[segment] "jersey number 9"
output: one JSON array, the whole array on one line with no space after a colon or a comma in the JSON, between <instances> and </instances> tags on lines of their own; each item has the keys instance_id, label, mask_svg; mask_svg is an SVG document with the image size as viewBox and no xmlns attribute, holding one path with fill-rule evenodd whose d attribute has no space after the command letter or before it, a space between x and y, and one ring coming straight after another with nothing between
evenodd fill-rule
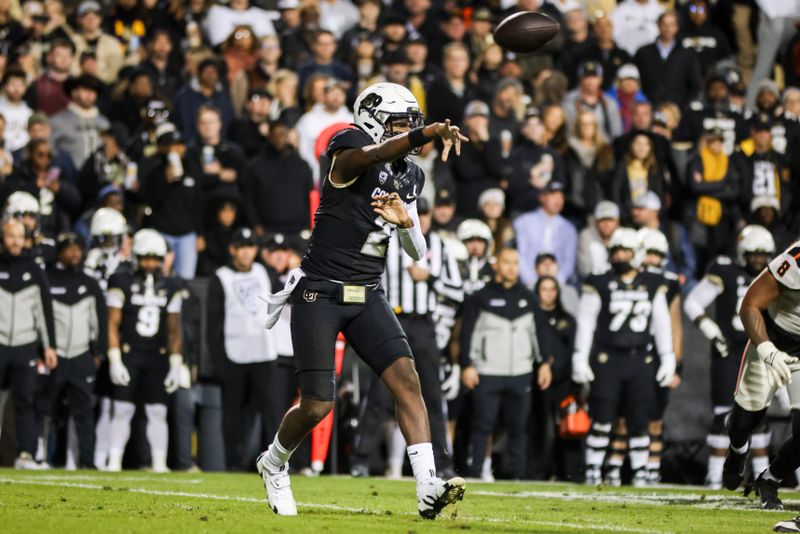
<instances>
[{"instance_id":1,"label":"jersey number 9","mask_svg":"<svg viewBox=\"0 0 800 534\"><path fill-rule=\"evenodd\" d=\"M142 337L147 338L155 336L159 330L160 318L160 308L157 306L144 306L139 309L137 318L136 329L137 333Z\"/></svg>"}]
</instances>

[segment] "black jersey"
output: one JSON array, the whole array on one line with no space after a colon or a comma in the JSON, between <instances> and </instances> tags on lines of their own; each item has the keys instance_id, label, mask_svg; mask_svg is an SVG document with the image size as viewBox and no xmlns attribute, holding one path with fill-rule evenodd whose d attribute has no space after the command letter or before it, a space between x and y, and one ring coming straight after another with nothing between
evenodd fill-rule
<instances>
[{"instance_id":1,"label":"black jersey","mask_svg":"<svg viewBox=\"0 0 800 534\"><path fill-rule=\"evenodd\" d=\"M752 275L738 265L727 256L720 256L713 262L704 278L718 287L721 292L715 300L715 317L718 325L729 344L737 345L746 343L748 337L738 313L743 299L753 279Z\"/></svg>"},{"instance_id":2,"label":"black jersey","mask_svg":"<svg viewBox=\"0 0 800 534\"><path fill-rule=\"evenodd\" d=\"M139 272L118 272L109 277L107 303L109 308L122 308L122 319L120 327L120 339L124 352L164 352L167 344L167 313L180 313L185 291L182 282L176 278L160 276L149 276Z\"/></svg>"},{"instance_id":3,"label":"black jersey","mask_svg":"<svg viewBox=\"0 0 800 534\"><path fill-rule=\"evenodd\" d=\"M601 301L601 307L597 320L594 341L595 350L636 349L645 349L653 342L650 330L653 302L658 292L667 290L663 275L641 270L630 282L625 282L617 275L610 271L599 275L590 275L584 282L584 291L593 291L599 294Z\"/></svg>"},{"instance_id":4,"label":"black jersey","mask_svg":"<svg viewBox=\"0 0 800 534\"><path fill-rule=\"evenodd\" d=\"M424 184L424 175L421 169L407 158L391 163L374 165L346 184L336 185L330 181L329 172L337 153L344 149L364 147L374 143L367 134L356 128L348 128L336 134L331 140L327 150L321 158L322 181L321 201L315 216L315 223L309 247L300 267L310 278L359 283L373 283L379 280L385 268L385 257L388 241L394 226L375 213L370 205L374 196L397 192L406 204L414 203Z\"/></svg>"},{"instance_id":5,"label":"black jersey","mask_svg":"<svg viewBox=\"0 0 800 534\"><path fill-rule=\"evenodd\" d=\"M663 276L666 287L666 295L667 305L671 306L675 298L679 296L681 292L681 287L679 278L677 274L671 271L667 271L661 268L651 266L646 268L650 272Z\"/></svg>"},{"instance_id":6,"label":"black jersey","mask_svg":"<svg viewBox=\"0 0 800 534\"><path fill-rule=\"evenodd\" d=\"M726 154L730 155L734 152L737 142L746 138L749 132L746 117L735 108L729 105L711 106L698 101L690 102L689 108L683 117L675 136L677 141L687 141L694 142L702 136L703 132L718 127L723 133L723 147Z\"/></svg>"}]
</instances>

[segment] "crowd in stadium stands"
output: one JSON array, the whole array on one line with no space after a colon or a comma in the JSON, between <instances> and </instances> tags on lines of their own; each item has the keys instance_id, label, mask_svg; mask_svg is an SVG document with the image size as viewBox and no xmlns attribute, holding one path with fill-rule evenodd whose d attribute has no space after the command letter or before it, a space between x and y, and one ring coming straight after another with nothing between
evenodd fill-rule
<instances>
[{"instance_id":1,"label":"crowd in stadium stands","mask_svg":"<svg viewBox=\"0 0 800 534\"><path fill-rule=\"evenodd\" d=\"M332 134L353 121L352 102L363 89L380 80L400 84L413 92L428 122L450 120L469 138L460 155L443 162L434 142L413 157L427 175L418 211L430 215L430 234L438 236L455 273L447 289L431 283L434 305L416 313L435 326L446 438L453 469L489 480L497 477L582 479L584 430L568 427L582 407L569 377L581 280L609 269L607 241L618 226L661 230L668 245L664 260L686 296L720 254L735 257L736 235L747 223L765 226L781 251L800 235L800 15L796 3L779 0L132 0L0 0L0 204L4 209L0 279L0 406L3 462L24 468L69 467L234 470L252 469L257 452L271 441L283 413L297 398L287 311L273 330L264 331L261 292L279 290L306 250L322 180L319 158ZM291 467L311 474L325 471L402 474L404 448L389 407L367 425L358 423L373 395L371 372L343 342L334 356L341 372L335 421L324 421ZM526 383L492 392L480 378L461 349L464 299L493 279L496 258L509 247L519 250L521 283L533 292L539 345L497 340L512 360L527 361ZM492 29L506 15L533 9L558 20L562 30L547 46L530 54L509 53L493 42ZM415 283L428 280L431 272L412 266L407 269ZM149 271L139 269L153 257L164 260ZM162 360L154 370L133 358ZM358 444L370 432L371 451ZM505 464L491 467L492 450ZM42 295L30 298L31 279ZM83 294L97 295L79 307Z\"/></svg>"}]
</instances>

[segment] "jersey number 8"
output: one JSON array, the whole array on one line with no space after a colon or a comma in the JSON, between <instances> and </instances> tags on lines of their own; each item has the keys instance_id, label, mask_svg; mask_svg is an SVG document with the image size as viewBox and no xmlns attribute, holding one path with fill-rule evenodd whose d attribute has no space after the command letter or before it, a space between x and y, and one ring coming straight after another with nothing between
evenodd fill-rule
<instances>
[{"instance_id":1,"label":"jersey number 8","mask_svg":"<svg viewBox=\"0 0 800 534\"><path fill-rule=\"evenodd\" d=\"M610 331L614 332L618 332L629 318L628 324L631 331L639 333L644 331L647 327L648 319L651 309L651 303L645 300L641 301L620 300L618 301L612 301L609 306L609 310L613 317L609 326Z\"/></svg>"},{"instance_id":2,"label":"jersey number 8","mask_svg":"<svg viewBox=\"0 0 800 534\"><path fill-rule=\"evenodd\" d=\"M160 308L157 306L144 306L139 309L137 318L136 329L137 333L142 337L148 338L156 335L159 329L160 319Z\"/></svg>"}]
</instances>

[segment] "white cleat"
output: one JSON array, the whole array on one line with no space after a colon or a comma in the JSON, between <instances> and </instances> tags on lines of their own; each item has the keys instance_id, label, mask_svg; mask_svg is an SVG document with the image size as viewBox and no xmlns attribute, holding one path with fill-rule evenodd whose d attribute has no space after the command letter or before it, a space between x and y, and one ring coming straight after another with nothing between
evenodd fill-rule
<instances>
[{"instance_id":1,"label":"white cleat","mask_svg":"<svg viewBox=\"0 0 800 534\"><path fill-rule=\"evenodd\" d=\"M290 480L288 472L288 464L283 464L278 472L272 472L266 464L266 450L257 458L257 469L262 478L265 489L269 508L278 515L289 516L297 516L297 511L296 503L292 493Z\"/></svg>"},{"instance_id":2,"label":"white cleat","mask_svg":"<svg viewBox=\"0 0 800 534\"><path fill-rule=\"evenodd\" d=\"M464 479L460 477L454 477L447 481L437 478L433 478L422 484L417 484L418 510L421 517L432 520L437 517L443 508L458 501L462 500L466 489L466 485Z\"/></svg>"},{"instance_id":3,"label":"white cleat","mask_svg":"<svg viewBox=\"0 0 800 534\"><path fill-rule=\"evenodd\" d=\"M36 462L31 454L26 452L22 452L14 462L14 468L20 470L40 470L41 466Z\"/></svg>"}]
</instances>

